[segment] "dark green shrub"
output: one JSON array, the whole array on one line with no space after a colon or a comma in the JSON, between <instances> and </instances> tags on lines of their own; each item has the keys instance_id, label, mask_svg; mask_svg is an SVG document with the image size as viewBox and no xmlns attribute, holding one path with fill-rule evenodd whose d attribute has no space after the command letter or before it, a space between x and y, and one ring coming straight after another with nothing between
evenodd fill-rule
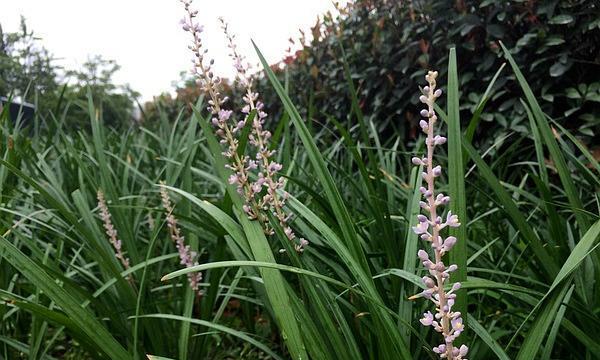
<instances>
[{"instance_id":1,"label":"dark green shrub","mask_svg":"<svg viewBox=\"0 0 600 360\"><path fill-rule=\"evenodd\" d=\"M380 130L397 130L409 138L413 137L418 117L414 89L427 69L439 69L442 76L446 71L448 47L457 45L463 103L462 118L465 125L489 82L503 62L497 41L506 43L519 64L530 64L524 69L533 88L542 98L543 110L569 128L575 129L590 142L599 126L600 78L597 74L600 69L600 14L597 1L539 1L391 1L358 0L335 17L327 13L312 29L313 40L300 39L301 49L285 60L291 86L290 93L298 105L317 122L326 121L326 114L344 120L350 112L350 99L331 94L348 94L347 83L344 77L343 60L340 44L344 48L354 82L359 91L360 105L364 113L370 116ZM511 72L504 70L497 80L488 106L478 130L480 138L495 139L510 131L526 132L527 116ZM264 93L268 105L277 105L274 94ZM260 86L263 92L271 91L268 86ZM281 111L277 108L271 108L273 114Z\"/></svg>"}]
</instances>

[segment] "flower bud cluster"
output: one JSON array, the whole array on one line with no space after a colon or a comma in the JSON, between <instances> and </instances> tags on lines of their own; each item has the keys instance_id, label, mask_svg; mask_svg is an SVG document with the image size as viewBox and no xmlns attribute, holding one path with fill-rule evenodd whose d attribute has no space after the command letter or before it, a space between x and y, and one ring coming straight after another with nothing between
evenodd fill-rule
<instances>
[{"instance_id":1,"label":"flower bud cluster","mask_svg":"<svg viewBox=\"0 0 600 360\"><path fill-rule=\"evenodd\" d=\"M117 231L112 223L111 216L105 198L103 191L98 189L97 194L98 205L100 212L100 216L103 222L103 225L115 252L115 256L121 263L125 269L130 269L130 263L129 259L124 256L122 248L122 243L118 236Z\"/></svg>"},{"instance_id":2,"label":"flower bud cluster","mask_svg":"<svg viewBox=\"0 0 600 360\"><path fill-rule=\"evenodd\" d=\"M437 116L434 109L435 100L441 96L441 90L436 88L437 71L429 71L425 78L428 83L422 90L422 94L418 99L427 107L419 113L424 119L418 124L427 137L426 141L427 151L426 157L413 157L412 162L416 165L423 166L426 170L421 175L427 186L419 188L425 200L420 202L420 206L425 213L417 216L418 223L412 229L423 240L430 243L435 257L431 258L428 252L422 249L417 254L421 262L429 274L422 279L426 288L420 295L434 303L436 311L434 315L428 310L419 321L425 326L432 326L434 330L442 334L445 342L432 349L441 358L455 360L466 360L468 349L467 345L454 346L453 342L464 329L461 313L452 310L456 297L456 292L461 286L460 282L454 283L449 291L444 290L444 286L449 280L450 274L458 269L456 264L446 266L442 260L443 256L449 252L456 243L457 239L453 236L444 237L440 235L442 229L461 226L457 216L448 211L445 218L438 214L439 207L448 205L451 199L445 194L435 192L435 179L443 174L441 166L432 164L435 147L446 143L447 139L442 136L434 134L434 128L437 121Z\"/></svg>"},{"instance_id":3,"label":"flower bud cluster","mask_svg":"<svg viewBox=\"0 0 600 360\"><path fill-rule=\"evenodd\" d=\"M184 6L187 15L181 22L183 30L192 34L193 41L189 48L194 55L192 60L193 66L191 72L196 78L201 88L209 97L207 110L211 113L211 120L221 144L228 148L222 153L230 162L225 166L233 171L228 180L230 184L236 185L238 191L246 201L244 208L250 218L259 220L262 224L266 224L266 217L260 213L258 205L253 201L256 195L261 190L251 185L249 173L257 168L256 161L245 155L239 154L239 141L235 136L245 127L243 121L232 124L233 111L222 107L228 99L219 93L218 86L221 80L212 73L213 60L206 61L207 49L203 47L200 35L203 29L194 19L199 11L190 9L192 0L180 0Z\"/></svg>"},{"instance_id":4,"label":"flower bud cluster","mask_svg":"<svg viewBox=\"0 0 600 360\"><path fill-rule=\"evenodd\" d=\"M190 248L190 246L185 244L185 237L181 235L181 231L178 225L177 220L173 214L173 208L171 204L170 198L166 188L161 187L160 190L162 205L165 210L167 215L166 220L169 233L172 240L174 242L180 258L180 264L188 268L199 265L197 261L198 254ZM194 272L187 274L189 284L191 289L201 295L200 284L202 280L202 272ZM165 186L165 182L161 181L160 184Z\"/></svg>"},{"instance_id":5,"label":"flower bud cluster","mask_svg":"<svg viewBox=\"0 0 600 360\"><path fill-rule=\"evenodd\" d=\"M245 125L251 113L255 112L249 137L249 142L253 147L256 153L254 159L249 160L257 171L257 180L250 184L254 194L264 194L257 199L259 208L264 211L269 211L275 216L289 241L293 243L296 252L303 252L308 243L307 239L301 238L296 241L296 235L288 223L291 215L285 212L284 207L288 194L282 190L284 186L284 178L276 174L282 169L282 165L273 159L275 151L270 149L269 143L272 133L263 127L267 114L264 110L264 104L258 100L259 94L252 89L253 78L250 74L250 66L245 59L237 50L237 46L235 42L235 35L230 34L227 22L220 18L223 30L228 41L228 46L230 50L230 56L233 60L239 82L246 90L243 100L245 104L241 111L244 117L240 124ZM251 217L255 216L250 207L246 206L245 210ZM266 228L267 233L272 234L274 229ZM281 189L283 196L278 193ZM266 192L261 191L266 187Z\"/></svg>"},{"instance_id":6,"label":"flower bud cluster","mask_svg":"<svg viewBox=\"0 0 600 360\"><path fill-rule=\"evenodd\" d=\"M196 76L198 84L202 89L211 95L209 103L212 114L216 114L221 105L228 99L225 98L221 99L218 90L218 86L221 81L219 77L215 76L212 70L212 66L215 61L211 59L206 61L206 56L208 49L204 47L200 36L205 28L194 19L198 16L198 11L191 8L191 4L192 0L180 0L186 10L186 16L180 22L182 29L192 35L194 41L187 47L192 51L193 55L191 59L192 66L190 70L191 74Z\"/></svg>"},{"instance_id":7,"label":"flower bud cluster","mask_svg":"<svg viewBox=\"0 0 600 360\"><path fill-rule=\"evenodd\" d=\"M182 21L183 30L192 34L193 42L189 48L194 53L192 73L198 78L198 83L209 96L208 109L212 115L211 121L221 144L227 147L223 154L228 160L226 167L232 170L232 175L228 178L229 183L236 186L238 193L245 199L243 209L249 218L260 222L266 234L272 235L274 231L269 225L268 213L272 213L278 220L287 238L294 243L295 250L301 253L309 242L303 239L295 240L296 236L288 223L290 216L283 211L286 196L279 196L284 184L284 179L276 175L283 167L273 160L274 151L269 149L270 132L262 128L267 115L264 111L264 105L258 101L258 93L253 92L251 78L248 73L249 67L237 51L233 36L229 34L226 24L222 21L223 27L228 38L234 64L242 85L247 89L244 99L243 120L235 121L233 111L224 109L223 105L228 99L222 97L218 90L220 79L212 74L213 60L206 61L207 50L203 48L200 36L203 28L194 20L198 12L190 8L191 0L180 0L183 4L187 15ZM249 142L257 153L252 157L240 152L238 136L244 128L251 112L256 111L252 124Z\"/></svg>"}]
</instances>

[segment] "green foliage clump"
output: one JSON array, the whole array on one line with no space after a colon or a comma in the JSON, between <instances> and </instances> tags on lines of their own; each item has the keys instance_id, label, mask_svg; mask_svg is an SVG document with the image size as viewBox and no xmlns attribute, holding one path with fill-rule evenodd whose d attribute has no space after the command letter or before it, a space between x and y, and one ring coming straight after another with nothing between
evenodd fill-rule
<instances>
[{"instance_id":1,"label":"green foliage clump","mask_svg":"<svg viewBox=\"0 0 600 360\"><path fill-rule=\"evenodd\" d=\"M449 47L456 46L463 101L461 111L465 120L472 114L491 79L504 61L498 41L507 45L516 61L523 65L533 88L541 91L540 103L544 112L590 140L599 130L600 79L597 75L600 65L600 9L597 2L587 0L535 1L388 1L358 0L342 10L340 16L324 15L312 29L309 41L304 33L299 41L300 49L285 59L286 67L278 67L281 80L286 72L291 98L314 119L322 123L328 114L337 119L346 120L350 107L341 48L345 51L352 77L357 85L361 110L373 119L378 129L399 131L406 138L414 138L418 121L417 98L413 91L428 69L436 69L444 76L447 72L447 56ZM496 93L489 101L491 106L481 115L482 123L477 133L489 141L511 131L527 133L527 114L519 99L520 94L509 71L502 71L495 84ZM264 82L266 104L274 105L276 96ZM270 111L280 113L281 109L275 106Z\"/></svg>"},{"instance_id":2,"label":"green foliage clump","mask_svg":"<svg viewBox=\"0 0 600 360\"><path fill-rule=\"evenodd\" d=\"M40 105L47 107L56 100L56 93L59 89L57 78L59 69L54 63L54 58L41 42L28 27L24 18L21 18L19 31L12 33L4 33L0 24L0 96L12 95L20 97L25 101L34 102L35 93L45 100Z\"/></svg>"}]
</instances>

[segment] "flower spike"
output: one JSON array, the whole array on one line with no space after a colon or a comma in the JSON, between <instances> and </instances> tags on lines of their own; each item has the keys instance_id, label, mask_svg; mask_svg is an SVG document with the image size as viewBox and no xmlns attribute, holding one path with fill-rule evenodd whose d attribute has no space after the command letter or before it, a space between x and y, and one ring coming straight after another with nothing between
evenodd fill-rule
<instances>
[{"instance_id":1,"label":"flower spike","mask_svg":"<svg viewBox=\"0 0 600 360\"><path fill-rule=\"evenodd\" d=\"M440 235L440 231L447 227L457 227L461 225L457 216L449 210L444 221L438 211L440 206L447 205L450 201L450 197L435 192L435 179L442 175L442 166L433 164L434 148L446 144L447 138L434 134L434 130L437 117L434 108L435 100L441 96L441 90L436 88L437 71L429 71L425 77L428 84L422 90L422 94L418 100L428 107L420 111L420 115L426 119L420 120L419 126L427 136L426 142L427 150L426 158L416 157L412 159L413 164L426 167L421 177L426 183L426 187L421 187L420 191L425 199L420 203L422 210L428 213L418 215L418 224L412 228L416 234L420 234L422 239L430 242L434 257L430 258L429 253L421 248L417 254L423 265L429 272L428 276L423 277L423 282L427 288L419 295L434 302L436 313L426 312L420 322L425 326L431 326L443 336L444 343L431 349L443 359L456 360L466 360L468 349L467 345L454 346L454 341L464 330L464 326L460 312L452 312L456 296L455 292L460 288L460 283L454 283L451 290L447 292L443 286L449 281L450 273L457 270L457 265L453 264L448 266L443 263L442 257L451 250L457 241L456 237L450 236L444 239Z\"/></svg>"}]
</instances>

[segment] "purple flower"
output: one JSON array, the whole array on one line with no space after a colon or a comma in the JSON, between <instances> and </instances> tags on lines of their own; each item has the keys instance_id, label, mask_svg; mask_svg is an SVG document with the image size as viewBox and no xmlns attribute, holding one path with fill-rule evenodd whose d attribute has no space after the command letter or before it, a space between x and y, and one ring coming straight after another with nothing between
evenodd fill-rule
<instances>
[{"instance_id":1,"label":"purple flower","mask_svg":"<svg viewBox=\"0 0 600 360\"><path fill-rule=\"evenodd\" d=\"M463 331L464 329L462 318L458 317L460 318L458 318L451 320L452 329L456 332L457 330L459 333Z\"/></svg>"},{"instance_id":2,"label":"purple flower","mask_svg":"<svg viewBox=\"0 0 600 360\"><path fill-rule=\"evenodd\" d=\"M450 198L449 196L445 196L443 193L439 193L436 197L435 201L436 205L445 205L449 203L451 199Z\"/></svg>"},{"instance_id":3,"label":"purple flower","mask_svg":"<svg viewBox=\"0 0 600 360\"><path fill-rule=\"evenodd\" d=\"M457 240L456 237L452 236L450 236L444 240L441 251L442 250L444 252L448 252L455 244Z\"/></svg>"},{"instance_id":4,"label":"purple flower","mask_svg":"<svg viewBox=\"0 0 600 360\"><path fill-rule=\"evenodd\" d=\"M230 110L224 110L222 109L218 111L218 114L219 120L224 122L228 120L231 116L233 112Z\"/></svg>"},{"instance_id":5,"label":"purple flower","mask_svg":"<svg viewBox=\"0 0 600 360\"><path fill-rule=\"evenodd\" d=\"M271 162L268 167L268 170L271 172L277 172L281 170L282 169L282 165L278 163L275 162Z\"/></svg>"},{"instance_id":6,"label":"purple flower","mask_svg":"<svg viewBox=\"0 0 600 360\"><path fill-rule=\"evenodd\" d=\"M459 351L459 356L463 357L467 355L468 351L469 350L467 346L463 344L463 345L460 346Z\"/></svg>"},{"instance_id":7,"label":"purple flower","mask_svg":"<svg viewBox=\"0 0 600 360\"><path fill-rule=\"evenodd\" d=\"M461 225L460 223L457 215L453 215L450 210L448 212L445 224L451 227L458 227Z\"/></svg>"},{"instance_id":8,"label":"purple flower","mask_svg":"<svg viewBox=\"0 0 600 360\"><path fill-rule=\"evenodd\" d=\"M423 234L427 232L429 228L429 224L426 222L421 222L412 228L416 235L417 234Z\"/></svg>"},{"instance_id":9,"label":"purple flower","mask_svg":"<svg viewBox=\"0 0 600 360\"><path fill-rule=\"evenodd\" d=\"M229 176L228 180L229 184L235 184L239 183L239 178L237 174L233 174Z\"/></svg>"},{"instance_id":10,"label":"purple flower","mask_svg":"<svg viewBox=\"0 0 600 360\"><path fill-rule=\"evenodd\" d=\"M441 344L431 350L434 350L432 351L438 354L442 354L446 352L446 346L445 344Z\"/></svg>"},{"instance_id":11,"label":"purple flower","mask_svg":"<svg viewBox=\"0 0 600 360\"><path fill-rule=\"evenodd\" d=\"M422 320L421 318L420 320L421 324L422 324L425 326L431 326L434 320L433 314L429 311L425 313L424 312Z\"/></svg>"}]
</instances>

